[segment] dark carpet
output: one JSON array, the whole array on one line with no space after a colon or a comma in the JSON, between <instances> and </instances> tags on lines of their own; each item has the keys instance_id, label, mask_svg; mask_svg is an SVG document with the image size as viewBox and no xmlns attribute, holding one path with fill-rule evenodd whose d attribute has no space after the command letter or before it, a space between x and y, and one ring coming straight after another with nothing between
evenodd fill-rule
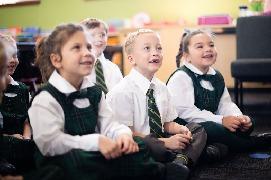
<instances>
[{"instance_id":1,"label":"dark carpet","mask_svg":"<svg viewBox=\"0 0 271 180\"><path fill-rule=\"evenodd\" d=\"M250 157L251 154L257 153L261 153L271 155L271 148L264 151L258 151L242 153L230 153L223 161L211 163L207 164L202 162L198 164L192 172L190 179L193 180L271 180L271 158L266 158L262 159L254 158ZM271 132L271 95L270 91L267 93L258 92L256 93L245 93L244 100L244 114L247 114L255 120L255 129L252 135L265 132Z\"/></svg>"}]
</instances>

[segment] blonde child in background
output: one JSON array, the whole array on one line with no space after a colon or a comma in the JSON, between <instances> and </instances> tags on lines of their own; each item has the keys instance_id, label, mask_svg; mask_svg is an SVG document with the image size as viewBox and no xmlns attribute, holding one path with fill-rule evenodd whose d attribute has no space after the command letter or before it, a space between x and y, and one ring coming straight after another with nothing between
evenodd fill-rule
<instances>
[{"instance_id":1,"label":"blonde child in background","mask_svg":"<svg viewBox=\"0 0 271 180\"><path fill-rule=\"evenodd\" d=\"M99 87L90 82L86 76L90 74L96 58L92 54L92 45L88 42L85 31L82 26L73 24L58 25L49 36L38 42L36 47L37 57L37 63L43 75L50 76L48 82L34 98L28 112L33 131L33 137L38 149L36 156L36 162L39 168L46 165L55 165L63 169L66 175L70 179L109 179L116 178L139 179L143 176L159 176L161 165L152 161L138 145L133 139L131 130L127 127L115 121L111 110L106 103L104 94Z\"/></svg>"},{"instance_id":2,"label":"blonde child in background","mask_svg":"<svg viewBox=\"0 0 271 180\"><path fill-rule=\"evenodd\" d=\"M10 176L15 173L16 170L14 166L13 165L8 163L2 156L2 151L4 147L3 141L2 126L2 119L0 119L0 148L0 179L7 180L22 180L22 176ZM7 85L6 81L7 73L7 62L8 58L7 57L7 53L5 49L4 45L0 40L0 93L1 97L0 102L1 104L2 96L2 92L5 90Z\"/></svg>"},{"instance_id":3,"label":"blonde child in background","mask_svg":"<svg viewBox=\"0 0 271 180\"><path fill-rule=\"evenodd\" d=\"M168 81L167 86L173 96L173 100L177 110L179 119L175 120L181 124L185 124L191 122L199 123L204 127L207 133L207 144L214 143L221 143L229 147L229 150L234 151L243 151L265 146L268 141L267 138L259 138L249 136L253 129L253 121L247 116L242 114L238 107L232 101L224 82L224 78L220 72L212 68L212 65L216 62L217 54L212 33L204 30L197 30L190 32L186 32L183 36L176 59L178 69L171 75ZM179 67L181 58L184 59L183 65Z\"/></svg>"},{"instance_id":4,"label":"blonde child in background","mask_svg":"<svg viewBox=\"0 0 271 180\"><path fill-rule=\"evenodd\" d=\"M28 118L27 112L29 107L29 100L30 100L28 88L25 84L16 81L11 77L13 74L19 62L17 56L17 50L16 41L12 37L8 35L4 35L0 34L0 41L4 44L8 59L6 80L7 86L3 93L2 102L0 108L1 114L3 118L3 127L2 132L5 137L3 143L6 144L3 151L3 155L8 161L16 166L18 172L26 171L30 170L33 166L33 150L34 144L31 138L31 128L29 123Z\"/></svg>"},{"instance_id":5,"label":"blonde child in background","mask_svg":"<svg viewBox=\"0 0 271 180\"><path fill-rule=\"evenodd\" d=\"M129 34L125 43L125 50L129 61L133 67L129 74L107 94L107 100L115 113L116 119L130 127L135 136L139 136L144 137L146 143L151 150L152 156L158 161L166 163L167 171L167 179L185 179L189 176L189 171L186 166L190 166L192 162L195 165L205 145L206 141L206 134L203 128L196 124L190 124L186 126L180 125L172 121L178 116L172 103L172 99L165 84L154 76L162 64L163 57L162 48L160 37L156 32L148 29L140 29L137 31Z\"/></svg>"},{"instance_id":6,"label":"blonde child in background","mask_svg":"<svg viewBox=\"0 0 271 180\"><path fill-rule=\"evenodd\" d=\"M103 53L107 45L108 35L108 28L107 24L103 21L95 18L87 18L80 23L86 27L88 34L88 38L92 45L94 54L96 57L95 66L95 70L93 70L89 76L90 80L100 86L105 94L112 89L115 85L121 81L123 77L118 66L112 62L108 59L106 59Z\"/></svg>"}]
</instances>

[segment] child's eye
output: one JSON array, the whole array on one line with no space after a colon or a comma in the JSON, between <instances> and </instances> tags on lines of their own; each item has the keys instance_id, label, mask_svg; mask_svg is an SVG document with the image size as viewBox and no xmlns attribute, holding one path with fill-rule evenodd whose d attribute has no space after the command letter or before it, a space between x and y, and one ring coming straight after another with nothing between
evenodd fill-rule
<instances>
[{"instance_id":1,"label":"child's eye","mask_svg":"<svg viewBox=\"0 0 271 180\"><path fill-rule=\"evenodd\" d=\"M196 46L197 49L202 49L203 47L201 44L200 46Z\"/></svg>"},{"instance_id":2,"label":"child's eye","mask_svg":"<svg viewBox=\"0 0 271 180\"><path fill-rule=\"evenodd\" d=\"M75 45L75 47L74 45L72 49L76 49L77 50L81 48L80 45Z\"/></svg>"},{"instance_id":3,"label":"child's eye","mask_svg":"<svg viewBox=\"0 0 271 180\"><path fill-rule=\"evenodd\" d=\"M104 33L102 33L101 36L104 37L107 35Z\"/></svg>"},{"instance_id":4,"label":"child's eye","mask_svg":"<svg viewBox=\"0 0 271 180\"><path fill-rule=\"evenodd\" d=\"M214 47L214 44L210 44L210 47Z\"/></svg>"},{"instance_id":5,"label":"child's eye","mask_svg":"<svg viewBox=\"0 0 271 180\"><path fill-rule=\"evenodd\" d=\"M90 43L89 45L88 43L87 48L90 52L92 48L91 44Z\"/></svg>"},{"instance_id":6,"label":"child's eye","mask_svg":"<svg viewBox=\"0 0 271 180\"><path fill-rule=\"evenodd\" d=\"M150 47L146 46L145 48L144 46L144 50L150 50Z\"/></svg>"},{"instance_id":7,"label":"child's eye","mask_svg":"<svg viewBox=\"0 0 271 180\"><path fill-rule=\"evenodd\" d=\"M158 47L157 50L161 51L162 49L162 47Z\"/></svg>"}]
</instances>

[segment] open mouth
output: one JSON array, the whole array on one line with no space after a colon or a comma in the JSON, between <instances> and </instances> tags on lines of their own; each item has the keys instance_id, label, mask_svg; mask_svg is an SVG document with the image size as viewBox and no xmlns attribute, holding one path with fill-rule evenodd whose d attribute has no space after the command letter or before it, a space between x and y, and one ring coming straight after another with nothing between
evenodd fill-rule
<instances>
[{"instance_id":1,"label":"open mouth","mask_svg":"<svg viewBox=\"0 0 271 180\"><path fill-rule=\"evenodd\" d=\"M159 63L161 61L158 59L152 59L152 60L148 62L150 63Z\"/></svg>"},{"instance_id":2,"label":"open mouth","mask_svg":"<svg viewBox=\"0 0 271 180\"><path fill-rule=\"evenodd\" d=\"M214 55L212 54L209 54L205 55L201 58L205 58L209 59L214 57Z\"/></svg>"}]
</instances>

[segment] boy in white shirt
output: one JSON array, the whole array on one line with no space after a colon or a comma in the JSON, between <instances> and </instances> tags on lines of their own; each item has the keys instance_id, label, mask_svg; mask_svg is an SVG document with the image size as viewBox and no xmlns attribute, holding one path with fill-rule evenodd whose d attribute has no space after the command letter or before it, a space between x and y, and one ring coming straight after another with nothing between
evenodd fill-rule
<instances>
[{"instance_id":1,"label":"boy in white shirt","mask_svg":"<svg viewBox=\"0 0 271 180\"><path fill-rule=\"evenodd\" d=\"M182 163L188 165L188 161L196 162L202 151L206 142L206 134L201 126L194 124L188 125L189 129L185 126L179 125L173 121L177 116L171 97L164 83L154 76L160 67L163 59L161 43L159 35L151 30L145 29L141 29L129 34L125 44L125 50L128 56L128 60L132 64L133 68L129 74L107 94L107 100L114 112L117 120L130 127L133 132L134 136L138 136L145 137L145 142L150 149L153 156L157 161L166 162L167 172L167 179L187 178L189 172ZM169 156L170 152L174 152L178 156ZM153 136L147 136L151 133Z\"/></svg>"},{"instance_id":2,"label":"boy in white shirt","mask_svg":"<svg viewBox=\"0 0 271 180\"><path fill-rule=\"evenodd\" d=\"M81 22L86 28L88 32L88 39L91 43L93 46L93 51L96 58L95 64L95 68L88 77L92 82L98 84L102 89L105 94L113 88L118 82L122 80L123 77L118 66L109 60L105 58L103 52L105 49L107 44L108 36L108 28L107 24L103 21L95 18L87 18ZM101 67L101 69L98 68Z\"/></svg>"}]
</instances>

